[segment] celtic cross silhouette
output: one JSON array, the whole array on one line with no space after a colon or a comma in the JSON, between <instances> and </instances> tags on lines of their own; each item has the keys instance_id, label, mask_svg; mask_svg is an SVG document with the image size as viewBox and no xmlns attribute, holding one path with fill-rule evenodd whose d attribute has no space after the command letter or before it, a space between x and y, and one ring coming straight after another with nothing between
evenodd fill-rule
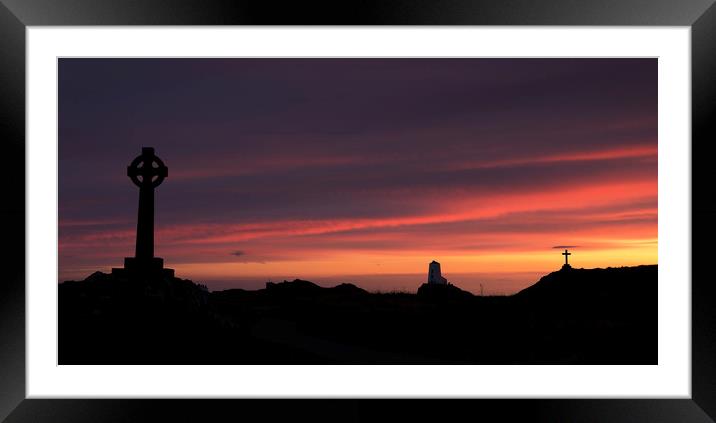
<instances>
[{"instance_id":1,"label":"celtic cross silhouette","mask_svg":"<svg viewBox=\"0 0 716 423\"><path fill-rule=\"evenodd\" d=\"M140 188L135 256L139 266L151 266L154 256L154 189L161 184L168 175L168 169L160 158L155 155L153 148L144 147L141 154L133 160L127 169L127 174L135 185Z\"/></svg>"}]
</instances>

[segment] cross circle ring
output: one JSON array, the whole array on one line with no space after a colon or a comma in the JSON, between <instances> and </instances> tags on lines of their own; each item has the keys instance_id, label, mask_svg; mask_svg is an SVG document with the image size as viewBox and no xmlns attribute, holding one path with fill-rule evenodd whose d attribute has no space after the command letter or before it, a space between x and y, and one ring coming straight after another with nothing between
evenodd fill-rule
<instances>
[{"instance_id":1,"label":"cross circle ring","mask_svg":"<svg viewBox=\"0 0 716 423\"><path fill-rule=\"evenodd\" d=\"M168 176L168 168L166 167L161 159L154 155L150 155L142 154L134 159L128 167L127 169L128 175L134 184L139 187L148 187L155 188L162 183L164 179Z\"/></svg>"}]
</instances>

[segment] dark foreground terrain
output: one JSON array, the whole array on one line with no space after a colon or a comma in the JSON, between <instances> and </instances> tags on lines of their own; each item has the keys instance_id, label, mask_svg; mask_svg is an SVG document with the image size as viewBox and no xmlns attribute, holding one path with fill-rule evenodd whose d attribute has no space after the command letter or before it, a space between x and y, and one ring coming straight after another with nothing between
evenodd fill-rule
<instances>
[{"instance_id":1,"label":"dark foreground terrain","mask_svg":"<svg viewBox=\"0 0 716 423\"><path fill-rule=\"evenodd\" d=\"M176 278L153 281L128 280L97 272L81 282L69 281L59 285L59 364L429 364L452 363L491 364L657 364L657 265L622 268L594 269L564 269L545 276L532 286L510 297L479 297L452 286L422 285L416 294L371 294L349 283L326 289L302 280L267 285L266 289L251 291L235 289L210 293L197 284Z\"/></svg>"}]
</instances>

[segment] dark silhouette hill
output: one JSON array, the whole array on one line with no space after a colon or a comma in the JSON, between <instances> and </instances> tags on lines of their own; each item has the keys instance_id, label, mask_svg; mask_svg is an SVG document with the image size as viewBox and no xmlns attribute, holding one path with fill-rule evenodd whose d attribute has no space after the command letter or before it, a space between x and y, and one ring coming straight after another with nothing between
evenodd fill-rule
<instances>
[{"instance_id":1,"label":"dark silhouette hill","mask_svg":"<svg viewBox=\"0 0 716 423\"><path fill-rule=\"evenodd\" d=\"M536 283L515 294L519 298L541 299L549 301L569 298L588 297L592 298L596 296L606 298L612 296L616 293L620 293L625 296L640 295L650 292L649 287L656 283L658 274L658 267L654 265L643 265L634 267L584 269L564 268L559 271L551 273L543 277Z\"/></svg>"},{"instance_id":2,"label":"dark silhouette hill","mask_svg":"<svg viewBox=\"0 0 716 423\"><path fill-rule=\"evenodd\" d=\"M352 284L344 283L331 288L325 288L308 281L297 279L291 282L285 281L280 283L266 282L266 289L271 295L291 297L337 295L357 295L368 294L366 291Z\"/></svg>"},{"instance_id":3,"label":"dark silhouette hill","mask_svg":"<svg viewBox=\"0 0 716 423\"><path fill-rule=\"evenodd\" d=\"M349 283L327 288L302 280L267 283L263 290L232 289L210 293L194 282L166 276L158 280L131 280L97 272L83 281L59 284L60 363L272 364L421 364L438 363L513 364L657 364L657 265L622 268L592 269L564 269L545 276L532 286L510 297L476 296L453 285L422 284L416 293L370 293Z\"/></svg>"},{"instance_id":4,"label":"dark silhouette hill","mask_svg":"<svg viewBox=\"0 0 716 423\"><path fill-rule=\"evenodd\" d=\"M463 290L451 284L433 284L423 283L418 289L417 293L418 297L426 300L441 301L451 300L455 301L464 300L469 300L475 296L471 293Z\"/></svg>"},{"instance_id":5,"label":"dark silhouette hill","mask_svg":"<svg viewBox=\"0 0 716 423\"><path fill-rule=\"evenodd\" d=\"M654 266L644 266L598 269L577 269L569 268L544 276L535 284L514 295L515 299L545 308L540 314L544 316L561 314L583 318L604 318L613 321L646 322L656 318L657 308L657 289L658 267Z\"/></svg>"}]
</instances>

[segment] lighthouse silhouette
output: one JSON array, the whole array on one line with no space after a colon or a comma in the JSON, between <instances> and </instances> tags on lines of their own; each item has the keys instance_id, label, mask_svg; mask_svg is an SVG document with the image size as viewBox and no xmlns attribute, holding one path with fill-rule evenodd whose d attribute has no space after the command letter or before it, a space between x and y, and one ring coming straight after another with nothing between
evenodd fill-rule
<instances>
[{"instance_id":1,"label":"lighthouse silhouette","mask_svg":"<svg viewBox=\"0 0 716 423\"><path fill-rule=\"evenodd\" d=\"M433 260L429 265L428 276L427 284L439 284L443 285L447 284L447 279L441 276L441 266L439 262Z\"/></svg>"}]
</instances>

